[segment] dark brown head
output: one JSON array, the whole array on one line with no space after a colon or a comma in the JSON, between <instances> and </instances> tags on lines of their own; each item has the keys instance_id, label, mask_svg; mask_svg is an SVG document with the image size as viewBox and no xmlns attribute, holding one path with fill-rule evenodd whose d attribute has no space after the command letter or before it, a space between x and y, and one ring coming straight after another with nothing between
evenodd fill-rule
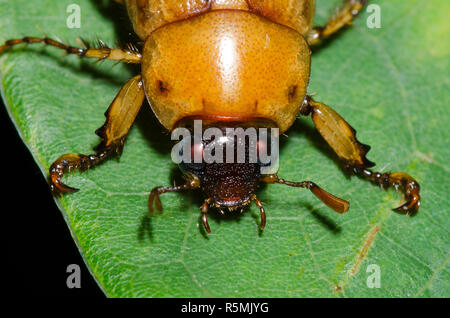
<instances>
[{"instance_id":1,"label":"dark brown head","mask_svg":"<svg viewBox=\"0 0 450 318\"><path fill-rule=\"evenodd\" d=\"M194 125L185 126L191 133L191 139L180 141L180 147L176 150L182 159L179 165L182 171L189 176L196 178L200 181L200 186L211 205L221 209L233 210L246 205L254 198L254 194L258 187L263 169L271 164L270 159L262 161L261 156L263 149L270 157L270 149L267 144L270 139L270 132L273 125L266 122L254 124L239 122L208 122L202 121L201 135L195 133ZM261 138L260 128L266 128L269 134ZM190 156L184 156L187 149Z\"/></svg>"},{"instance_id":2,"label":"dark brown head","mask_svg":"<svg viewBox=\"0 0 450 318\"><path fill-rule=\"evenodd\" d=\"M227 208L231 210L248 204L252 196L257 189L260 177L260 167L258 163L247 163L197 163L189 164L181 163L180 166L183 172L191 174L198 178L201 184L201 188L207 198L211 198L211 203L219 208Z\"/></svg>"}]
</instances>

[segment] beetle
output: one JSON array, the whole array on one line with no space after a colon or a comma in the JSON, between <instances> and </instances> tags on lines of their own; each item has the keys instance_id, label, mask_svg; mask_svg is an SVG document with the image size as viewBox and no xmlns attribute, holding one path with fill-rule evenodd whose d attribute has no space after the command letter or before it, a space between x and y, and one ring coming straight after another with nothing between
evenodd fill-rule
<instances>
[{"instance_id":1,"label":"beetle","mask_svg":"<svg viewBox=\"0 0 450 318\"><path fill-rule=\"evenodd\" d=\"M125 5L135 31L143 42L142 51L131 45L125 48L109 48L101 42L98 47L92 47L85 41L83 47L74 47L46 37L27 37L9 40L0 46L0 53L18 44L44 43L80 57L140 64L142 71L123 86L105 113L106 121L95 133L103 139L92 154L63 154L49 168L50 187L55 194L72 193L78 190L63 184L63 174L72 169L87 170L122 152L126 137L146 97L158 121L169 131L184 128L191 132L195 122L201 120L205 130L214 126L223 132L232 127L263 128L277 128L280 134L286 132L298 116L310 116L318 131L349 171L383 188L402 188L407 202L394 210L409 215L416 213L420 205L420 185L414 178L404 172L382 173L370 170L375 164L365 157L370 147L356 140L356 131L336 112L325 104L314 100L307 92L310 74L311 48L345 27L359 14L368 0L346 0L323 27L312 27L316 0L116 0ZM265 208L255 194L260 183L278 184L309 189L314 195L339 214L349 210L349 202L327 192L311 181L293 182L278 177L277 173L262 173L261 167L266 163L250 161L251 145L244 146L244 162L207 162L202 159L206 148L215 141L205 138L197 138L189 148L193 154L200 153L200 162L179 162L185 180L184 184L171 187L154 187L149 194L149 209L152 214L155 207L162 212L160 194L185 190L201 189L206 197L201 207L202 222L207 232L211 232L207 219L208 208L215 207L222 213L242 208L253 202L260 208L260 228L264 229L266 222ZM222 144L236 150L239 143L233 138L224 138ZM267 148L268 144L258 134L256 149Z\"/></svg>"}]
</instances>

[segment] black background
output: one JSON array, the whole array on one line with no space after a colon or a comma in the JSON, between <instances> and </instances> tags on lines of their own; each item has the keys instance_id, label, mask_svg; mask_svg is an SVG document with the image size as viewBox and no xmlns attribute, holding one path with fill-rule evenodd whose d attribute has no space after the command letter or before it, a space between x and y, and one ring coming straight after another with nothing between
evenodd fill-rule
<instances>
[{"instance_id":1,"label":"black background","mask_svg":"<svg viewBox=\"0 0 450 318\"><path fill-rule=\"evenodd\" d=\"M61 213L57 207L48 186L47 181L36 164L29 151L20 138L1 101L0 108L0 121L2 141L1 151L2 189L3 242L6 246L6 284L2 289L11 291L18 295L48 296L65 297L105 297L88 271L72 238ZM81 269L81 289L67 289L66 280L69 275L66 271L69 264L78 264Z\"/></svg>"}]
</instances>

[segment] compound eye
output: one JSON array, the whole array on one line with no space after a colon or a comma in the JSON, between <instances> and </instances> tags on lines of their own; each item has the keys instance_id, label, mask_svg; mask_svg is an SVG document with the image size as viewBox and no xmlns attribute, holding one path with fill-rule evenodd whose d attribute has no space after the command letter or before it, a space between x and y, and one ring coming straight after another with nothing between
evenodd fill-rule
<instances>
[{"instance_id":1,"label":"compound eye","mask_svg":"<svg viewBox=\"0 0 450 318\"><path fill-rule=\"evenodd\" d=\"M260 166L270 166L271 164L271 157L268 155L270 151L266 140L259 139L257 143L258 163L259 161Z\"/></svg>"},{"instance_id":2,"label":"compound eye","mask_svg":"<svg viewBox=\"0 0 450 318\"><path fill-rule=\"evenodd\" d=\"M258 139L257 145L258 157L258 162L261 168L261 174L267 174L275 173L278 171L279 161L279 156L278 151L277 144L272 145L272 141L273 135L268 138L262 138Z\"/></svg>"},{"instance_id":3,"label":"compound eye","mask_svg":"<svg viewBox=\"0 0 450 318\"><path fill-rule=\"evenodd\" d=\"M193 136L192 138L187 140L182 140L179 151L180 163L179 165L182 170L194 173L202 171L206 165L203 161L204 149L204 145L201 140L197 141ZM185 156L185 151L189 152Z\"/></svg>"},{"instance_id":4,"label":"compound eye","mask_svg":"<svg viewBox=\"0 0 450 318\"><path fill-rule=\"evenodd\" d=\"M192 162L197 162L202 161L203 163L204 151L204 144L201 140L199 141L195 141L194 138L192 138L191 155Z\"/></svg>"},{"instance_id":5,"label":"compound eye","mask_svg":"<svg viewBox=\"0 0 450 318\"><path fill-rule=\"evenodd\" d=\"M194 137L193 137L189 139L184 139L180 142L178 146L179 148L178 154L179 158L178 158L180 162L187 163L192 163L195 161L199 162L203 159L204 151L204 146L202 141L196 141Z\"/></svg>"}]
</instances>

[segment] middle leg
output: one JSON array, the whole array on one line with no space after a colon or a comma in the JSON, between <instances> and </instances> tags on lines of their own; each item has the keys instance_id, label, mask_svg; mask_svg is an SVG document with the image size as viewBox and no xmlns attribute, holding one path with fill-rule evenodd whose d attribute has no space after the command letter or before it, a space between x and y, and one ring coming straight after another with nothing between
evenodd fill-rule
<instances>
[{"instance_id":1,"label":"middle leg","mask_svg":"<svg viewBox=\"0 0 450 318\"><path fill-rule=\"evenodd\" d=\"M356 139L356 131L337 113L327 105L315 101L309 96L307 96L301 108L300 113L305 116L310 115L318 131L331 147L344 164L344 166L358 176L368 179L373 183L383 188L393 187L396 189L402 188L407 202L394 210L406 214L412 214L416 213L420 205L420 187L418 182L409 175L403 172L386 173L374 172L368 168L375 166L375 164L367 159L366 155L370 148L369 146L361 143Z\"/></svg>"},{"instance_id":2,"label":"middle leg","mask_svg":"<svg viewBox=\"0 0 450 318\"><path fill-rule=\"evenodd\" d=\"M129 80L121 89L105 114L107 118L103 126L96 131L96 134L103 138L102 142L95 148L96 153L91 155L75 154L72 153L63 155L56 160L51 166L49 170L50 176L50 185L52 192L57 194L62 193L72 193L78 190L64 184L61 179L66 171L75 169L86 170L95 166L115 155L120 155L123 148L125 139L142 105L145 96L140 74Z\"/></svg>"}]
</instances>

